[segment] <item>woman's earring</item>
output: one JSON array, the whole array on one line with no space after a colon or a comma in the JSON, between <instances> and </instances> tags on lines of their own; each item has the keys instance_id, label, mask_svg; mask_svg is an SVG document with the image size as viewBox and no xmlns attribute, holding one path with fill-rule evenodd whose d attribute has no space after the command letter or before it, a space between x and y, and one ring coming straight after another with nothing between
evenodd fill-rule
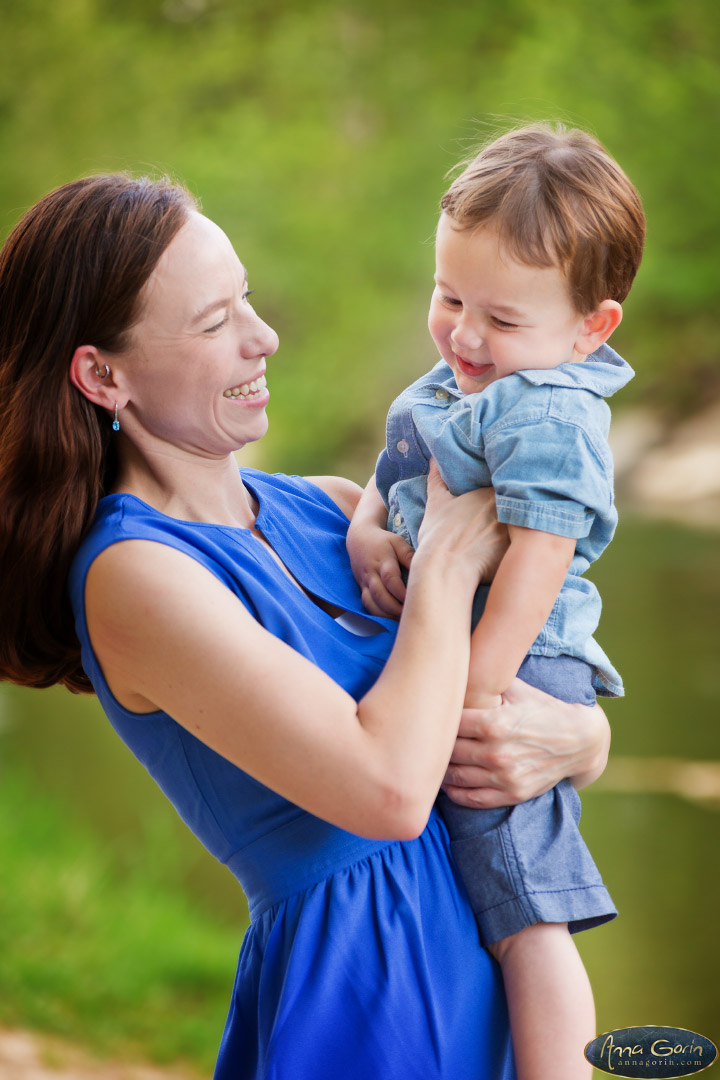
<instances>
[{"instance_id":1,"label":"woman's earring","mask_svg":"<svg viewBox=\"0 0 720 1080\"><path fill-rule=\"evenodd\" d=\"M104 366L104 372L101 374L97 365L95 370L98 378L103 379L107 377L111 373L107 362Z\"/></svg>"},{"instance_id":2,"label":"woman's earring","mask_svg":"<svg viewBox=\"0 0 720 1080\"><path fill-rule=\"evenodd\" d=\"M112 429L116 432L120 430L120 425L118 417L118 404L119 403L115 402L114 411L114 418L112 424Z\"/></svg>"}]
</instances>

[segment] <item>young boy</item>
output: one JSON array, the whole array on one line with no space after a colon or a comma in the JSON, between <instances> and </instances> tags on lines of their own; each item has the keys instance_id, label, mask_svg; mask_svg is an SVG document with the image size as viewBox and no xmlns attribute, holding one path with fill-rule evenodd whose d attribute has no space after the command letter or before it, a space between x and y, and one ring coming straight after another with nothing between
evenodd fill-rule
<instances>
[{"instance_id":1,"label":"young boy","mask_svg":"<svg viewBox=\"0 0 720 1080\"><path fill-rule=\"evenodd\" d=\"M466 708L501 707L502 695L515 675L563 700L595 704L595 694L622 695L621 679L593 637L601 609L596 588L581 576L611 540L616 524L611 456L607 444L610 411L604 400L628 382L634 372L605 342L620 323L625 298L641 261L645 224L639 195L621 169L594 138L579 131L539 124L505 134L482 150L445 193L436 239L436 285L430 305L429 328L442 360L396 399L387 418L387 444L352 524L348 545L356 575L387 614L394 614L404 593L398 564L408 559L398 535L414 547L424 509L429 458L435 458L444 481L455 495L479 486L494 486L499 521L507 523L510 542L491 587L481 586L476 597ZM471 811L440 795L440 808L450 832L453 853L468 890L484 942L503 967L519 1080L575 1080L591 1073L582 1049L595 1034L593 1001L586 974L569 934L611 919L616 911L578 830L579 799L568 780L545 795L516 807Z\"/></svg>"}]
</instances>

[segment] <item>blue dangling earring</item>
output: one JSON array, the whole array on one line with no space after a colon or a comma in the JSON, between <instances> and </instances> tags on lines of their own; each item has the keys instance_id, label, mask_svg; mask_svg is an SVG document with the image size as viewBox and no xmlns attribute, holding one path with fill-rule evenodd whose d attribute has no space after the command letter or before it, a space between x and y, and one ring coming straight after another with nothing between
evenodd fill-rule
<instances>
[{"instance_id":1,"label":"blue dangling earring","mask_svg":"<svg viewBox=\"0 0 720 1080\"><path fill-rule=\"evenodd\" d=\"M114 413L114 418L112 423L112 427L113 431L118 432L120 429L120 425L118 417L118 404L119 403L115 402Z\"/></svg>"}]
</instances>

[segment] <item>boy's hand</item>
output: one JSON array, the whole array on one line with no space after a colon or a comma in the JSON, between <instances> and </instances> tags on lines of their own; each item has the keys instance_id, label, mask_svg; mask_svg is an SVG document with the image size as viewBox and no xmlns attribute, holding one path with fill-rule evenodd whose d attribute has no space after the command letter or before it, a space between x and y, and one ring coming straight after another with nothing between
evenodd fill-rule
<instances>
[{"instance_id":1,"label":"boy's hand","mask_svg":"<svg viewBox=\"0 0 720 1080\"><path fill-rule=\"evenodd\" d=\"M413 549L399 536L375 524L353 524L348 534L347 546L354 575L361 589L363 603L369 614L399 619L406 590L401 574L401 566L408 570L414 553Z\"/></svg>"},{"instance_id":2,"label":"boy's hand","mask_svg":"<svg viewBox=\"0 0 720 1080\"><path fill-rule=\"evenodd\" d=\"M400 618L406 590L401 574L401 567L409 569L414 550L400 537L386 529L387 511L376 487L374 477L371 477L352 516L347 536L347 547L354 575L361 589L363 604L370 614L383 617Z\"/></svg>"}]
</instances>

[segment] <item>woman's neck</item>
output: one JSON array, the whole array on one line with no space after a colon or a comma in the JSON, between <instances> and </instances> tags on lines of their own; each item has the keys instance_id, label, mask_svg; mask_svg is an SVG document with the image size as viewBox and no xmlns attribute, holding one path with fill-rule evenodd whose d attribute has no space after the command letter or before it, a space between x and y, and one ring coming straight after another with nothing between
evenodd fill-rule
<instances>
[{"instance_id":1,"label":"woman's neck","mask_svg":"<svg viewBox=\"0 0 720 1080\"><path fill-rule=\"evenodd\" d=\"M235 457L231 454L222 460L175 454L171 451L150 456L140 454L127 442L120 448L120 465L113 493L133 494L163 513L179 519L248 528L254 527L257 508L251 495L242 482Z\"/></svg>"}]
</instances>

